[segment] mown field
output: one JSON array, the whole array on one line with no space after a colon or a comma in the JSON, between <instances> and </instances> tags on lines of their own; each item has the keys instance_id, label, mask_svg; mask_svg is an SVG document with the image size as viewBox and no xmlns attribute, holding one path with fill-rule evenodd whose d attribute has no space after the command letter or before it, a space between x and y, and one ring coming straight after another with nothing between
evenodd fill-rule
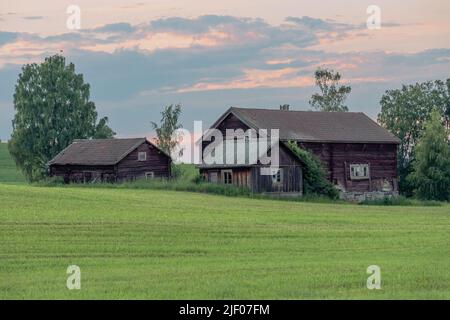
<instances>
[{"instance_id":1,"label":"mown field","mask_svg":"<svg viewBox=\"0 0 450 320\"><path fill-rule=\"evenodd\" d=\"M0 299L20 298L161 299L328 299L432 298L450 299L450 206L432 207L386 207L331 204L320 204L238 198L169 191L61 187L50 188L0 184ZM382 290L366 289L367 267L374 264L381 267ZM67 290L66 284L68 265L78 265L81 269L81 290Z\"/></svg>"},{"instance_id":2,"label":"mown field","mask_svg":"<svg viewBox=\"0 0 450 320\"><path fill-rule=\"evenodd\" d=\"M0 299L42 299L46 298L91 299L332 299L432 298L450 299L450 206L430 207L388 207L308 203L216 196L203 194L159 190L65 187L48 188L27 186L8 154L5 144L0 144ZM366 268L374 264L381 267L382 290L368 290ZM81 268L81 290L68 290L66 269L71 264ZM183 174L195 175L184 167Z\"/></svg>"}]
</instances>

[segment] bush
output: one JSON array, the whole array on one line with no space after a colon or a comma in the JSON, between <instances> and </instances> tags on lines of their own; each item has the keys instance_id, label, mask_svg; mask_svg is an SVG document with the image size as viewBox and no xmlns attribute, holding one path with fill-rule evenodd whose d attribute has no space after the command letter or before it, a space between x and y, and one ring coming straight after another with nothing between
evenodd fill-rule
<instances>
[{"instance_id":1,"label":"bush","mask_svg":"<svg viewBox=\"0 0 450 320\"><path fill-rule=\"evenodd\" d=\"M413 199L407 198L403 196L398 196L400 197L386 197L382 199L370 200L366 200L359 203L361 205L366 205L387 206L441 206L442 204L441 202L435 201L422 201L417 199Z\"/></svg>"},{"instance_id":2,"label":"bush","mask_svg":"<svg viewBox=\"0 0 450 320\"><path fill-rule=\"evenodd\" d=\"M304 189L304 193L312 195L326 196L332 199L337 199L339 196L339 192L330 181L326 178L326 174L322 166L320 159L310 152L299 147L295 141L290 141L287 145L298 158L302 161L305 166L305 170L303 171Z\"/></svg>"},{"instance_id":3,"label":"bush","mask_svg":"<svg viewBox=\"0 0 450 320\"><path fill-rule=\"evenodd\" d=\"M174 164L172 162L171 169L171 178L174 179L178 179L182 176L183 172L183 171L180 165Z\"/></svg>"},{"instance_id":4,"label":"bush","mask_svg":"<svg viewBox=\"0 0 450 320\"><path fill-rule=\"evenodd\" d=\"M47 187L58 186L62 186L66 184L64 181L65 180L61 177L46 177L46 178L41 180L37 182L34 182L33 185L38 186Z\"/></svg>"},{"instance_id":5,"label":"bush","mask_svg":"<svg viewBox=\"0 0 450 320\"><path fill-rule=\"evenodd\" d=\"M176 180L191 181L199 180L198 178L200 177L198 168L193 164L186 164L180 163L182 164L172 164L171 171L171 178Z\"/></svg>"}]
</instances>

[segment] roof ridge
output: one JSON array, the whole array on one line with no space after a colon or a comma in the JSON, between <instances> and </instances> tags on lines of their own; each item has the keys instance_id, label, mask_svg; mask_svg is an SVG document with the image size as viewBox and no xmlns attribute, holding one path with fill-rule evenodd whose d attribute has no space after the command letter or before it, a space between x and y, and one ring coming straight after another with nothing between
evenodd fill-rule
<instances>
[{"instance_id":1,"label":"roof ridge","mask_svg":"<svg viewBox=\"0 0 450 320\"><path fill-rule=\"evenodd\" d=\"M256 108L236 107L232 107L229 109L236 110L258 110L269 111L288 112L296 112L315 113L340 114L340 113L345 114L364 114L365 116L365 113L360 111L348 111L344 112L332 111L325 111L305 110L284 110L265 108Z\"/></svg>"},{"instance_id":2,"label":"roof ridge","mask_svg":"<svg viewBox=\"0 0 450 320\"><path fill-rule=\"evenodd\" d=\"M100 139L94 138L96 139L91 138L87 139L75 139L72 141L115 141L132 140L143 140L147 138L145 137L138 137L134 138L98 138Z\"/></svg>"}]
</instances>

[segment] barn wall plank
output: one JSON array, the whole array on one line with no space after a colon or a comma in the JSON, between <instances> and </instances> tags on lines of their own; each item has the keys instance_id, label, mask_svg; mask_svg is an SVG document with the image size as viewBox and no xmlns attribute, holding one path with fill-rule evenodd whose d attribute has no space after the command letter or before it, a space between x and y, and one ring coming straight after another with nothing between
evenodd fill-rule
<instances>
[{"instance_id":1,"label":"barn wall plank","mask_svg":"<svg viewBox=\"0 0 450 320\"><path fill-rule=\"evenodd\" d=\"M132 179L145 177L146 172L153 172L156 179L157 178L167 178L170 174L170 169L171 159L169 158L162 152L154 146L148 143L144 143L125 157L117 166L117 173L118 179ZM138 161L138 152L147 152L147 157L146 161Z\"/></svg>"}]
</instances>

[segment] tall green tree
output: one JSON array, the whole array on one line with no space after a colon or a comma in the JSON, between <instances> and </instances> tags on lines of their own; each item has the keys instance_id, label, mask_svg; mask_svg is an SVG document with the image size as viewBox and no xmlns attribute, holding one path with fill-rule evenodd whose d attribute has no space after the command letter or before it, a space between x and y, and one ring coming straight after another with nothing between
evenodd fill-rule
<instances>
[{"instance_id":1,"label":"tall green tree","mask_svg":"<svg viewBox=\"0 0 450 320\"><path fill-rule=\"evenodd\" d=\"M8 147L17 165L29 181L35 181L44 177L46 173L46 163L65 148L75 139L86 139L95 137L112 138L115 134L107 125L108 118L103 118L97 123L97 114L94 102L90 101L90 85L84 82L82 74L77 74L73 63L67 64L64 57L60 55L55 55L45 59L44 63L38 64L34 63L23 66L15 87L14 100L14 106L16 113L12 122L13 130Z\"/></svg>"},{"instance_id":2,"label":"tall green tree","mask_svg":"<svg viewBox=\"0 0 450 320\"><path fill-rule=\"evenodd\" d=\"M383 95L380 102L381 106L381 111L378 116L378 122L398 137L401 141L398 152L398 170L400 179L399 186L401 192L408 196L412 195L413 187L410 182L406 177L412 172L412 162L415 156L415 148L424 128L424 124L430 117L432 110L437 110L440 114L443 120L443 126L448 129L450 125L450 78L445 82L438 80L421 83L417 83L413 85L403 85L401 89L389 90Z\"/></svg>"},{"instance_id":3,"label":"tall green tree","mask_svg":"<svg viewBox=\"0 0 450 320\"><path fill-rule=\"evenodd\" d=\"M326 111L343 112L348 111L348 107L344 104L347 97L351 91L351 87L340 84L341 77L340 73L330 69L322 68L318 68L315 72L315 82L321 92L313 94L309 102L312 107L320 111Z\"/></svg>"},{"instance_id":4,"label":"tall green tree","mask_svg":"<svg viewBox=\"0 0 450 320\"><path fill-rule=\"evenodd\" d=\"M425 122L425 128L423 134L416 147L416 156L413 162L413 172L408 178L411 182L414 188L414 192L419 198L423 199L444 201L449 200L450 194L450 149L448 143L449 133L443 125L442 113L435 109L431 114L431 118Z\"/></svg>"},{"instance_id":5,"label":"tall green tree","mask_svg":"<svg viewBox=\"0 0 450 320\"><path fill-rule=\"evenodd\" d=\"M182 108L181 104L172 105L172 104L165 107L161 114L160 126L156 122L151 122L153 128L156 132L157 136L155 139L157 146L168 154L172 156L174 152L180 141L180 137L176 134L176 130L182 128L182 124L178 122L182 112Z\"/></svg>"}]
</instances>

